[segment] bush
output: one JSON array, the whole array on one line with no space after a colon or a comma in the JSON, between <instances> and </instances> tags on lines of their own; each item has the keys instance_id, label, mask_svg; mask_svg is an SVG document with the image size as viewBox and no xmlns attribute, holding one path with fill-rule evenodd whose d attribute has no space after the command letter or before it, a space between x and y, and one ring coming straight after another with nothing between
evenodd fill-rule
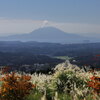
<instances>
[{"instance_id":1,"label":"bush","mask_svg":"<svg viewBox=\"0 0 100 100\"><path fill-rule=\"evenodd\" d=\"M1 90L0 95L2 100L24 100L25 97L31 93L29 92L33 89L34 85L30 82L29 82L31 78L31 77L27 75L23 75L21 76L14 74L16 73L12 73L10 74L6 74L2 79L3 83L1 87Z\"/></svg>"},{"instance_id":2,"label":"bush","mask_svg":"<svg viewBox=\"0 0 100 100\"><path fill-rule=\"evenodd\" d=\"M100 77L96 76L94 76L90 78L91 80L92 81L88 81L88 86L93 88L93 92L97 94L100 94Z\"/></svg>"},{"instance_id":3,"label":"bush","mask_svg":"<svg viewBox=\"0 0 100 100\"><path fill-rule=\"evenodd\" d=\"M57 81L54 81L54 85L56 89L56 91L60 92L64 92L71 93L69 92L74 91L75 88L82 88L80 89L84 88L84 85L86 85L86 82L80 78L76 76L74 72L68 71L69 72L65 71L67 72L63 72L58 75L55 80Z\"/></svg>"}]
</instances>

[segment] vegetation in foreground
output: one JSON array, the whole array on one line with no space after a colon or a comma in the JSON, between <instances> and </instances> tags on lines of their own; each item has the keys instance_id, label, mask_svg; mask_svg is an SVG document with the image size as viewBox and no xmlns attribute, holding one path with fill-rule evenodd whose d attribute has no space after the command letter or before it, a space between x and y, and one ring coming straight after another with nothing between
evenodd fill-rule
<instances>
[{"instance_id":1,"label":"vegetation in foreground","mask_svg":"<svg viewBox=\"0 0 100 100\"><path fill-rule=\"evenodd\" d=\"M100 71L90 71L86 72L75 65L73 65L69 63L64 63L57 65L54 70L54 73L49 75L41 74L37 74L35 73L31 75L32 74L28 74L24 73L23 74L16 72L15 74L14 72L10 73L7 72L7 68L6 68L1 72L0 87L0 100L100 100Z\"/></svg>"}]
</instances>

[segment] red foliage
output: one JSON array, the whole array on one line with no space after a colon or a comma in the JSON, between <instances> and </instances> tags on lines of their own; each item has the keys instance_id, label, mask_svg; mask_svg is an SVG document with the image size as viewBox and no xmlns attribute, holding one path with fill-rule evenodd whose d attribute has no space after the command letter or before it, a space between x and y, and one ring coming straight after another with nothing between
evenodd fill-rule
<instances>
[{"instance_id":1,"label":"red foliage","mask_svg":"<svg viewBox=\"0 0 100 100\"><path fill-rule=\"evenodd\" d=\"M94 92L95 93L100 94L100 77L94 76L90 78L92 80L88 82L88 86L93 88Z\"/></svg>"},{"instance_id":2,"label":"red foliage","mask_svg":"<svg viewBox=\"0 0 100 100\"><path fill-rule=\"evenodd\" d=\"M8 73L10 69L10 67L5 66L7 67L2 68L2 74Z\"/></svg>"}]
</instances>

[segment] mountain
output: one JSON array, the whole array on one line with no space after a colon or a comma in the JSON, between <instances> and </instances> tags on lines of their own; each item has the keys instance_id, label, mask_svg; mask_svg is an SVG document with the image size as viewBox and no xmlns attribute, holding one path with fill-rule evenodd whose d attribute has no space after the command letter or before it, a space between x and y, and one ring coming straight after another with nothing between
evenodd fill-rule
<instances>
[{"instance_id":1,"label":"mountain","mask_svg":"<svg viewBox=\"0 0 100 100\"><path fill-rule=\"evenodd\" d=\"M45 28L40 28L31 32L31 33L17 35L13 35L5 37L1 37L0 40L1 41L31 41L44 42L59 43L82 43L83 41L89 39L87 38L76 34L66 33L54 27L43 27Z\"/></svg>"},{"instance_id":2,"label":"mountain","mask_svg":"<svg viewBox=\"0 0 100 100\"><path fill-rule=\"evenodd\" d=\"M84 36L93 38L98 39L100 39L100 33L84 33Z\"/></svg>"}]
</instances>

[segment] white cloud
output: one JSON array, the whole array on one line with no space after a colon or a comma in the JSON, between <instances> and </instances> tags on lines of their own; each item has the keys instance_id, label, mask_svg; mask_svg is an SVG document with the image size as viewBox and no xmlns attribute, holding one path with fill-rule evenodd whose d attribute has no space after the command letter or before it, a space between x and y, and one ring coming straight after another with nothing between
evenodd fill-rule
<instances>
[{"instance_id":1,"label":"white cloud","mask_svg":"<svg viewBox=\"0 0 100 100\"><path fill-rule=\"evenodd\" d=\"M48 20L44 20L41 26L41 28L42 28L48 25L49 23L49 21Z\"/></svg>"},{"instance_id":2,"label":"white cloud","mask_svg":"<svg viewBox=\"0 0 100 100\"><path fill-rule=\"evenodd\" d=\"M53 22L45 20L38 20L34 21L36 20L32 20L22 19L24 20L16 19L18 20L12 19L8 19L0 18L0 36L2 35L17 34L24 33L28 33L38 28L48 26L53 26L58 28L66 32L71 33L83 34L88 33L100 33L100 27L99 23L98 25L94 24L90 24L76 23L63 23Z\"/></svg>"},{"instance_id":3,"label":"white cloud","mask_svg":"<svg viewBox=\"0 0 100 100\"><path fill-rule=\"evenodd\" d=\"M89 24L77 23L56 23L53 25L60 29L66 32L71 33L83 34L88 33L100 33L100 25L93 24Z\"/></svg>"},{"instance_id":4,"label":"white cloud","mask_svg":"<svg viewBox=\"0 0 100 100\"><path fill-rule=\"evenodd\" d=\"M43 21L39 21L27 20L6 20L2 19L4 20L0 19L0 35L6 35L20 33L27 33L33 31L35 29L40 27L42 22Z\"/></svg>"}]
</instances>

